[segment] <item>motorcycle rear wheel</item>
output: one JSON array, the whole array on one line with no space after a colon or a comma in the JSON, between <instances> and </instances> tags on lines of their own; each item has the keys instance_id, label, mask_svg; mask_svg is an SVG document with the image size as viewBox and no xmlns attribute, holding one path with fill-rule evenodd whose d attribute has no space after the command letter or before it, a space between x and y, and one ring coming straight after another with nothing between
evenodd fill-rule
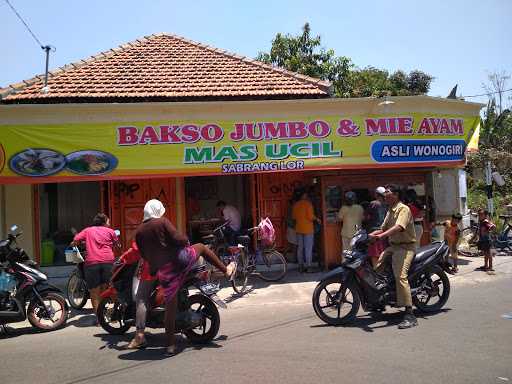
<instances>
[{"instance_id":1,"label":"motorcycle rear wheel","mask_svg":"<svg viewBox=\"0 0 512 384\"><path fill-rule=\"evenodd\" d=\"M450 282L445 272L438 266L434 266L427 271L421 274L416 281L415 287L423 287L422 292L413 296L412 299L414 304L421 312L430 313L439 311L446 303L450 294ZM437 301L431 304L431 299L435 299L437 297Z\"/></svg>"},{"instance_id":2,"label":"motorcycle rear wheel","mask_svg":"<svg viewBox=\"0 0 512 384\"><path fill-rule=\"evenodd\" d=\"M345 284L340 281L339 277L331 277L331 278L321 281L316 287L313 293L312 302L315 313L321 320L330 325L345 325L354 321L359 310L360 304L360 298L357 290L352 283ZM348 311L343 314L344 304L347 304L346 308ZM331 316L329 310L332 310L334 316Z\"/></svg>"},{"instance_id":3,"label":"motorcycle rear wheel","mask_svg":"<svg viewBox=\"0 0 512 384\"><path fill-rule=\"evenodd\" d=\"M89 298L89 292L85 280L78 275L77 271L71 274L68 280L66 288L67 297L71 307L77 310L83 309Z\"/></svg>"},{"instance_id":4,"label":"motorcycle rear wheel","mask_svg":"<svg viewBox=\"0 0 512 384\"><path fill-rule=\"evenodd\" d=\"M44 331L52 331L64 326L68 317L68 310L66 300L63 296L55 292L42 292L40 295L45 305L44 307L37 297L33 297L30 302L27 309L27 317L31 325L34 327ZM47 313L45 306L50 308L53 313Z\"/></svg>"},{"instance_id":5,"label":"motorcycle rear wheel","mask_svg":"<svg viewBox=\"0 0 512 384\"><path fill-rule=\"evenodd\" d=\"M102 299L98 306L97 313L98 321L104 330L111 334L120 335L126 333L131 326L125 320L125 309L120 301L108 297L103 299Z\"/></svg>"},{"instance_id":6,"label":"motorcycle rear wheel","mask_svg":"<svg viewBox=\"0 0 512 384\"><path fill-rule=\"evenodd\" d=\"M209 298L201 294L195 294L188 298L191 310L202 315L203 317L203 323L200 329L196 328L186 330L184 333L189 340L193 343L204 344L211 342L216 336L219 330L220 324L220 316L216 306Z\"/></svg>"}]
</instances>

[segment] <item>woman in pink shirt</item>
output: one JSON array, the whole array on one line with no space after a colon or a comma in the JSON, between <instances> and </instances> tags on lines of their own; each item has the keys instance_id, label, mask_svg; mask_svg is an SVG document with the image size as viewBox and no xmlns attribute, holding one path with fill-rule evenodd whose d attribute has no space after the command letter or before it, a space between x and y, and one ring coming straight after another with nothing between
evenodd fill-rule
<instances>
[{"instance_id":1,"label":"woman in pink shirt","mask_svg":"<svg viewBox=\"0 0 512 384\"><path fill-rule=\"evenodd\" d=\"M113 249L114 246L119 247L118 238L114 231L110 227L110 220L105 214L99 213L94 217L92 226L86 228L75 236L71 246L75 246L81 242L85 242L87 254L84 265L84 273L95 314L96 314L99 301L100 295L106 288L111 276L112 267L115 259Z\"/></svg>"}]
</instances>

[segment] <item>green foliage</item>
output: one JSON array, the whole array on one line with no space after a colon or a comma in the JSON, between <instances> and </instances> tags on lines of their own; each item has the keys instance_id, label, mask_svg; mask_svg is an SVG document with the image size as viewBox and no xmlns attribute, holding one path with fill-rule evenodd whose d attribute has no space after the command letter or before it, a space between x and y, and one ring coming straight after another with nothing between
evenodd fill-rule
<instances>
[{"instance_id":1,"label":"green foliage","mask_svg":"<svg viewBox=\"0 0 512 384\"><path fill-rule=\"evenodd\" d=\"M490 161L494 170L498 171L505 180L505 185L501 187L494 184L493 188L494 192L493 198L496 211L495 218L504 213L505 205L512 204L512 115L507 108L501 113L498 112L495 100L492 98L488 104L480 124L480 135L479 148L478 152L469 154L466 168L468 172L468 205L470 209L475 210L480 207L487 207L487 197L485 188L485 181L483 177L485 166Z\"/></svg>"},{"instance_id":2,"label":"green foliage","mask_svg":"<svg viewBox=\"0 0 512 384\"><path fill-rule=\"evenodd\" d=\"M302 29L302 34L294 36L289 34L283 35L278 33L272 42L272 46L269 53L262 52L258 55L257 60L305 75L330 81L333 86L335 97L363 97L393 95L420 95L428 92L433 77L419 70L415 70L407 74L403 71L399 70L391 74L387 71L370 66L362 69L356 67L348 57L342 56L336 56L332 49L328 50L322 47L320 36L312 36L310 27L307 22Z\"/></svg>"}]
</instances>

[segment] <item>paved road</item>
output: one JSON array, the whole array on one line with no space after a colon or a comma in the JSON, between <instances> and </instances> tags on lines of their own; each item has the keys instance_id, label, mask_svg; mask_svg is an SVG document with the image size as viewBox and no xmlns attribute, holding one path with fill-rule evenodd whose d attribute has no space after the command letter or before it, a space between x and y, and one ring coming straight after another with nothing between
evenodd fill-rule
<instances>
[{"instance_id":1,"label":"paved road","mask_svg":"<svg viewBox=\"0 0 512 384\"><path fill-rule=\"evenodd\" d=\"M163 359L161 353L163 340L159 331L153 331L148 340L154 347L143 351L126 351L119 348L131 338L107 336L101 328L90 326L91 315L74 316L66 329L46 334L33 333L24 325L18 326L9 338L0 339L0 383L135 383L139 382L192 383L338 383L342 382L359 383L497 383L512 381L512 321L501 316L512 311L512 258L501 258L495 277L471 270L480 263L473 259L465 263L462 274L452 278L452 294L444 311L435 315L419 318L419 327L409 330L399 331L396 327L400 319L395 310L374 318L361 314L353 327L325 327L313 314L310 301L316 275L305 275L312 281L304 281L297 274L290 277L291 283L256 288L248 295L241 298L231 297L229 289L222 292L229 302L229 309L221 312L222 324L218 339L212 345L201 348L187 346L181 354L172 358Z\"/></svg>"}]
</instances>

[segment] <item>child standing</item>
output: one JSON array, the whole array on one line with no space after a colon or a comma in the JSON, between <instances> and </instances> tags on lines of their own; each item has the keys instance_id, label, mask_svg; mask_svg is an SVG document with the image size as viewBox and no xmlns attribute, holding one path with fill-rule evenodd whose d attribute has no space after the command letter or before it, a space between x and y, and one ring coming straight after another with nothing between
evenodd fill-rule
<instances>
[{"instance_id":1,"label":"child standing","mask_svg":"<svg viewBox=\"0 0 512 384\"><path fill-rule=\"evenodd\" d=\"M484 266L477 268L479 270L483 270L488 272L493 273L494 271L492 263L491 244L490 232L496 229L495 224L490 221L489 216L489 212L483 209L479 209L478 213L479 219L479 239L477 244L479 250L481 250L484 255Z\"/></svg>"},{"instance_id":2,"label":"child standing","mask_svg":"<svg viewBox=\"0 0 512 384\"><path fill-rule=\"evenodd\" d=\"M449 247L450 257L453 263L452 272L457 274L458 270L458 245L460 238L461 230L460 232L459 224L462 220L462 216L459 212L452 215L451 219L444 222L441 224L445 227L444 234L444 238L447 243Z\"/></svg>"}]
</instances>

